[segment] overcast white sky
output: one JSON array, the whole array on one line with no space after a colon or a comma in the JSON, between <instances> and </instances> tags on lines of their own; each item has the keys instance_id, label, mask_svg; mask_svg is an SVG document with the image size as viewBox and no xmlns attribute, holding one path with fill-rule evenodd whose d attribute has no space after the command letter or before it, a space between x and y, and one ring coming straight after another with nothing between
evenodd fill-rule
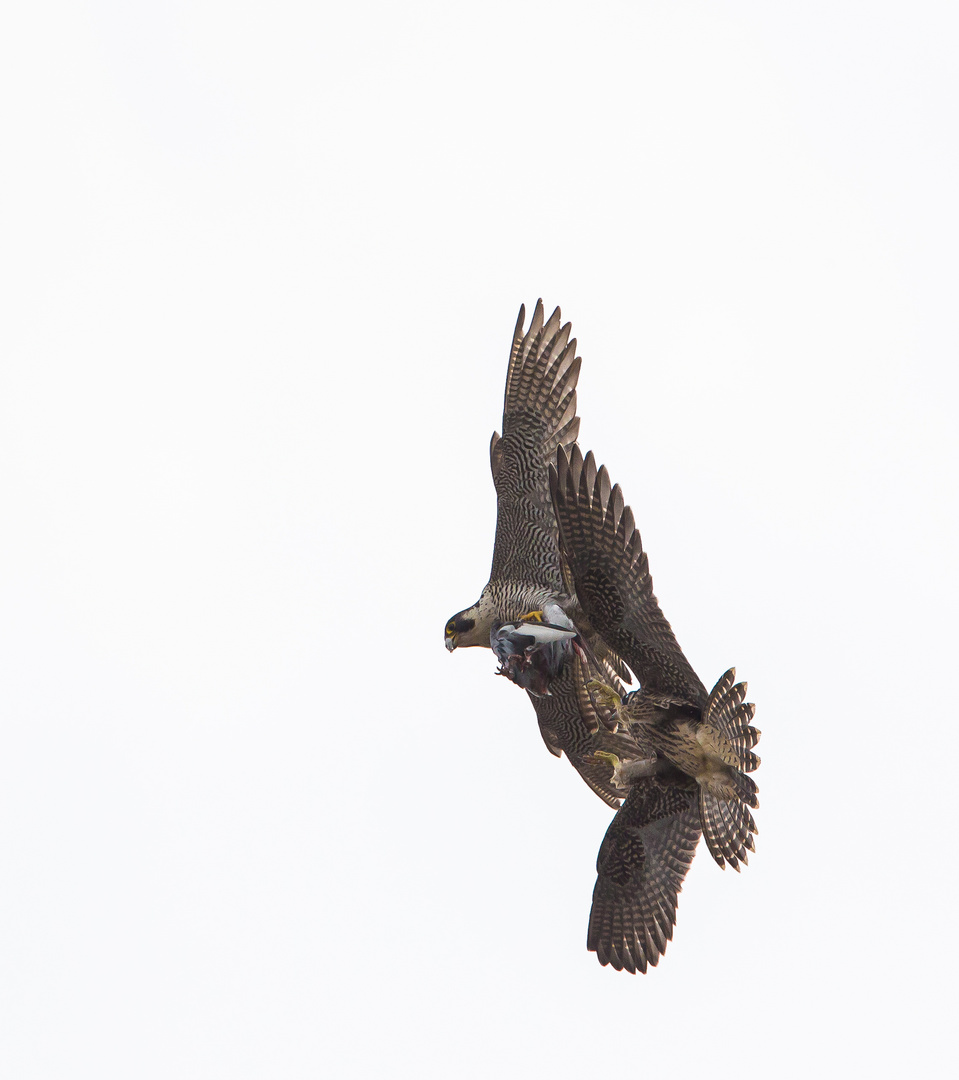
<instances>
[{"instance_id":1,"label":"overcast white sky","mask_svg":"<svg viewBox=\"0 0 959 1080\"><path fill-rule=\"evenodd\" d=\"M953 3L623 3L573 4L40 3L7 14L1 37L3 312L0 418L2 737L0 744L0 1070L7 1077L578 1077L601 1074L736 1077L945 1075L952 1059L956 965L955 684L958 17ZM526 697L494 673L490 652L443 650L444 621L476 598L488 574L495 510L486 445L500 418L508 343L518 305L560 304L579 341L581 442L611 468L640 524L661 604L706 684L735 663L763 728L759 851L742 875L721 872L701 850L681 898L676 936L659 968L640 978L602 969L584 947L595 859L610 813L542 744Z\"/></svg>"}]
</instances>

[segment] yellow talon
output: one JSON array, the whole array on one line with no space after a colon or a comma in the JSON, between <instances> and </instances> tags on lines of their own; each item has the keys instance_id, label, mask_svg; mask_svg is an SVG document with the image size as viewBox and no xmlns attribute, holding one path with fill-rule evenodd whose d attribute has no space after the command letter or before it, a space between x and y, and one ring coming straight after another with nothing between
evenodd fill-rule
<instances>
[{"instance_id":1,"label":"yellow talon","mask_svg":"<svg viewBox=\"0 0 959 1080\"><path fill-rule=\"evenodd\" d=\"M609 764L612 769L611 784L621 790L627 790L636 779L653 775L656 767L656 755L633 758L623 761L615 754L609 751L595 750L591 756L593 761L597 762L601 761Z\"/></svg>"},{"instance_id":2,"label":"yellow talon","mask_svg":"<svg viewBox=\"0 0 959 1080\"><path fill-rule=\"evenodd\" d=\"M629 786L629 780L625 777L626 764L614 753L607 751L597 750L592 753L593 758L606 763L611 767L612 773L610 780L613 786L621 790L626 790Z\"/></svg>"},{"instance_id":3,"label":"yellow talon","mask_svg":"<svg viewBox=\"0 0 959 1080\"><path fill-rule=\"evenodd\" d=\"M600 750L596 750L591 753L593 758L607 763L612 766L614 772L621 763L619 757L612 752Z\"/></svg>"},{"instance_id":4,"label":"yellow talon","mask_svg":"<svg viewBox=\"0 0 959 1080\"><path fill-rule=\"evenodd\" d=\"M609 720L605 721L607 727L614 731L621 728L629 731L629 720L620 695L609 685L597 679L591 679L586 684L586 689L593 694L598 707L610 710L612 714Z\"/></svg>"},{"instance_id":5,"label":"yellow talon","mask_svg":"<svg viewBox=\"0 0 959 1080\"><path fill-rule=\"evenodd\" d=\"M587 690L593 692L600 704L609 709L618 710L622 704L622 700L619 694L616 693L614 689L607 684L597 679L593 679L586 683Z\"/></svg>"},{"instance_id":6,"label":"yellow talon","mask_svg":"<svg viewBox=\"0 0 959 1080\"><path fill-rule=\"evenodd\" d=\"M544 620L544 614L542 610L537 610L529 612L521 618L520 622L526 622L533 621L542 623Z\"/></svg>"}]
</instances>

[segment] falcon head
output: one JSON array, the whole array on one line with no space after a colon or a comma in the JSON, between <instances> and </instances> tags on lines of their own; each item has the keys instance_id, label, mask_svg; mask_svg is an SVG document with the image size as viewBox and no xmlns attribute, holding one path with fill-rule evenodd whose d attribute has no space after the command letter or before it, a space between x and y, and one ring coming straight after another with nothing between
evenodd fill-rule
<instances>
[{"instance_id":1,"label":"falcon head","mask_svg":"<svg viewBox=\"0 0 959 1080\"><path fill-rule=\"evenodd\" d=\"M461 645L483 644L483 642L476 642L468 640L470 633L476 626L475 618L469 616L468 610L455 614L447 623L445 629L445 645L450 652Z\"/></svg>"},{"instance_id":2,"label":"falcon head","mask_svg":"<svg viewBox=\"0 0 959 1080\"><path fill-rule=\"evenodd\" d=\"M457 613L450 618L445 627L445 644L449 651L463 647L489 647L490 643L489 639L490 627L494 619L495 605L485 589L478 601L468 608Z\"/></svg>"}]
</instances>

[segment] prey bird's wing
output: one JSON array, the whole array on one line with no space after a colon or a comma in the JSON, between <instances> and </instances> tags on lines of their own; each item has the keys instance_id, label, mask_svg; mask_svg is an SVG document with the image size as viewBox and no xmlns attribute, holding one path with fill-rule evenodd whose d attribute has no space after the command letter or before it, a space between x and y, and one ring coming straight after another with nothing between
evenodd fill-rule
<instances>
[{"instance_id":1,"label":"prey bird's wing","mask_svg":"<svg viewBox=\"0 0 959 1080\"><path fill-rule=\"evenodd\" d=\"M672 937L678 896L701 834L695 783L677 773L670 772L633 782L625 802L608 828L597 859L597 878L590 915L587 946L604 965L611 964L615 969L645 972L648 966L655 966Z\"/></svg>"},{"instance_id":2,"label":"prey bird's wing","mask_svg":"<svg viewBox=\"0 0 959 1080\"><path fill-rule=\"evenodd\" d=\"M491 468L497 495L497 525L489 587L508 586L511 592L529 586L547 589L558 595L563 592L555 516L549 490L548 469L559 448L569 449L575 444L580 422L576 414L576 385L582 360L575 355L577 341L569 339L571 324L562 325L558 306L546 322L541 299L524 334L525 308L521 307L513 338L506 383L502 436L494 432L490 448Z\"/></svg>"},{"instance_id":3,"label":"prey bird's wing","mask_svg":"<svg viewBox=\"0 0 959 1080\"><path fill-rule=\"evenodd\" d=\"M584 459L577 445L568 452L559 447L555 465L550 471L551 492L560 530L562 552L575 584L577 598L590 623L609 648L631 667L645 692L668 700L684 702L703 707L708 693L682 651L656 599L647 560L630 508L625 506L619 485L611 485L606 468L597 468L591 451Z\"/></svg>"}]
</instances>

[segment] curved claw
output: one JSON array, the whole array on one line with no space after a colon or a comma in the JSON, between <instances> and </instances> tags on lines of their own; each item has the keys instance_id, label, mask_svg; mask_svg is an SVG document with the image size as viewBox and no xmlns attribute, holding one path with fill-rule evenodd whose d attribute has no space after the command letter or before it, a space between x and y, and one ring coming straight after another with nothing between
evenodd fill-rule
<instances>
[{"instance_id":1,"label":"curved claw","mask_svg":"<svg viewBox=\"0 0 959 1080\"><path fill-rule=\"evenodd\" d=\"M616 754L609 751L599 750L594 750L590 755L590 759L597 764L606 764L611 768L612 772L610 779L613 786L621 790L625 789L629 785L623 781L622 769L623 771L623 764L621 760Z\"/></svg>"},{"instance_id":2,"label":"curved claw","mask_svg":"<svg viewBox=\"0 0 959 1080\"><path fill-rule=\"evenodd\" d=\"M593 695L594 701L601 709L609 710L610 714L608 717L601 717L605 726L614 733L621 728L629 731L629 720L621 697L612 687L598 679L590 679L586 685L587 690Z\"/></svg>"},{"instance_id":3,"label":"curved claw","mask_svg":"<svg viewBox=\"0 0 959 1080\"><path fill-rule=\"evenodd\" d=\"M625 761L621 760L617 755L608 751L596 750L591 753L591 758L598 763L603 762L610 765L612 769L611 783L621 790L628 789L632 782L638 779L652 776L656 773L658 765L657 755L653 754L647 757L635 758Z\"/></svg>"},{"instance_id":4,"label":"curved claw","mask_svg":"<svg viewBox=\"0 0 959 1080\"><path fill-rule=\"evenodd\" d=\"M596 763L605 763L611 765L614 770L621 764L619 757L613 752L601 750L593 750L589 757Z\"/></svg>"},{"instance_id":5,"label":"curved claw","mask_svg":"<svg viewBox=\"0 0 959 1080\"><path fill-rule=\"evenodd\" d=\"M622 698L612 687L598 679L592 679L587 682L586 686L587 690L591 692L600 705L618 712L622 705Z\"/></svg>"}]
</instances>

